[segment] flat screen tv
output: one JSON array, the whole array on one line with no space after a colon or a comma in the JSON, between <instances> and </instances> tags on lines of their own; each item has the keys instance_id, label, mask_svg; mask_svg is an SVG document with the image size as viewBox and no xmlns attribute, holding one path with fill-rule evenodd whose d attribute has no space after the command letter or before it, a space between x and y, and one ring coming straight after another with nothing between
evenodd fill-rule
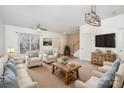
<instances>
[{"instance_id":1,"label":"flat screen tv","mask_svg":"<svg viewBox=\"0 0 124 93\"><path fill-rule=\"evenodd\" d=\"M115 48L116 47L115 44L116 40L115 42L115 33L113 33L109 34L97 35L95 37L95 46L98 47L102 47Z\"/></svg>"}]
</instances>

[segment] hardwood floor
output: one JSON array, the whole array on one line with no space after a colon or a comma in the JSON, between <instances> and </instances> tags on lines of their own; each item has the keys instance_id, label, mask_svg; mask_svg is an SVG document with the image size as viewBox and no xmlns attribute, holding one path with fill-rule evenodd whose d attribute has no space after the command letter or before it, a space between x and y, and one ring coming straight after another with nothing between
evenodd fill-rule
<instances>
[{"instance_id":1,"label":"hardwood floor","mask_svg":"<svg viewBox=\"0 0 124 93\"><path fill-rule=\"evenodd\" d=\"M29 69L29 74L31 75L32 79L38 82L40 88L69 88L74 87L73 82L68 85L67 86L64 82L64 73L60 73L58 70L57 75L54 75L50 72L52 71L52 67L49 63L49 65L45 63L44 62L42 67L36 67ZM79 69L79 74L80 78L79 79L85 82L86 81L91 77L92 73L93 70L97 70L98 66L96 65L94 65L87 61L81 61L76 58L72 58L68 61L73 63L75 63L75 62L80 64L81 65L83 66Z\"/></svg>"}]
</instances>

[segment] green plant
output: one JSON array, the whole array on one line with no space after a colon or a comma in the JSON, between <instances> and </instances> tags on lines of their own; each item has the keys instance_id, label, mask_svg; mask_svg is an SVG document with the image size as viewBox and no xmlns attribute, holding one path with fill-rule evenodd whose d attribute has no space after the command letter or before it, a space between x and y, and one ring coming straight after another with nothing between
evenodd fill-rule
<instances>
[{"instance_id":1,"label":"green plant","mask_svg":"<svg viewBox=\"0 0 124 93\"><path fill-rule=\"evenodd\" d=\"M70 48L67 44L64 48L64 55L69 55L70 53Z\"/></svg>"},{"instance_id":2,"label":"green plant","mask_svg":"<svg viewBox=\"0 0 124 93\"><path fill-rule=\"evenodd\" d=\"M69 59L68 56L64 56L62 57L61 58L62 61L67 61Z\"/></svg>"}]
</instances>

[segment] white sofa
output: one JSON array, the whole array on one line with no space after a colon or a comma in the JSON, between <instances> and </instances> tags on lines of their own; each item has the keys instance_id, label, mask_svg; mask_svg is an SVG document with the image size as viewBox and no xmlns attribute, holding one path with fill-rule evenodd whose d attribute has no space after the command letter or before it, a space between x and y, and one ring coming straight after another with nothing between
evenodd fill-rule
<instances>
[{"instance_id":1,"label":"white sofa","mask_svg":"<svg viewBox=\"0 0 124 93\"><path fill-rule=\"evenodd\" d=\"M102 67L100 67L99 66L98 71L104 73L110 69L113 63L111 62L104 62ZM124 59L123 61L122 59L121 64L124 63Z\"/></svg>"},{"instance_id":2,"label":"white sofa","mask_svg":"<svg viewBox=\"0 0 124 93\"><path fill-rule=\"evenodd\" d=\"M25 64L22 63L24 62L21 62L15 61L16 67L17 77L16 75L18 88L35 88L39 87L37 82L32 80L32 79L28 73L28 69ZM3 65L0 65L0 70L3 69L4 70L4 64L6 64L7 60L7 58L4 58L0 59L0 60ZM1 74L0 75L0 76L3 75L4 72L0 71L3 73Z\"/></svg>"},{"instance_id":3,"label":"white sofa","mask_svg":"<svg viewBox=\"0 0 124 93\"><path fill-rule=\"evenodd\" d=\"M23 64L18 64L20 63L16 64L17 73L17 77L18 87L21 88L38 88L38 86L37 82L32 80L32 79L28 73L28 68Z\"/></svg>"},{"instance_id":4,"label":"white sofa","mask_svg":"<svg viewBox=\"0 0 124 93\"><path fill-rule=\"evenodd\" d=\"M102 73L98 71L93 71L93 76L86 82L84 82L80 80L76 80L74 83L74 87L79 88L96 88L98 83L100 79L104 73ZM123 87L124 77L124 63L122 63L119 67L118 71L116 73L114 82L113 87L114 88L122 88Z\"/></svg>"},{"instance_id":5,"label":"white sofa","mask_svg":"<svg viewBox=\"0 0 124 93\"><path fill-rule=\"evenodd\" d=\"M119 55L118 55L120 59L121 57L121 60L124 60L124 49L121 49Z\"/></svg>"},{"instance_id":6,"label":"white sofa","mask_svg":"<svg viewBox=\"0 0 124 93\"><path fill-rule=\"evenodd\" d=\"M58 61L57 60L58 55L57 50L56 48L52 48L52 49L45 50L43 54L43 61L47 63L50 63ZM53 53L52 55L49 55L46 53L50 51L54 52Z\"/></svg>"},{"instance_id":7,"label":"white sofa","mask_svg":"<svg viewBox=\"0 0 124 93\"><path fill-rule=\"evenodd\" d=\"M111 68L111 67L113 63L111 62L107 62L106 60L103 64L103 66L98 68L99 71L103 73L104 73ZM118 56L118 58L122 59L121 60L121 63L124 63L124 49L120 50L120 52Z\"/></svg>"},{"instance_id":8,"label":"white sofa","mask_svg":"<svg viewBox=\"0 0 124 93\"><path fill-rule=\"evenodd\" d=\"M104 62L102 67L98 67L98 71L102 72L103 73L104 73L110 69L113 63L111 62Z\"/></svg>"},{"instance_id":9,"label":"white sofa","mask_svg":"<svg viewBox=\"0 0 124 93\"><path fill-rule=\"evenodd\" d=\"M94 71L93 75L92 76L88 81L84 82L80 80L76 80L74 83L74 87L77 88L96 88L97 85L99 80L100 80L100 78L103 74L104 73L96 72Z\"/></svg>"},{"instance_id":10,"label":"white sofa","mask_svg":"<svg viewBox=\"0 0 124 93\"><path fill-rule=\"evenodd\" d=\"M42 66L42 57L39 53L38 51L28 51L26 54L25 60L26 62L27 67L40 66ZM31 56L35 53L37 53L37 56Z\"/></svg>"}]
</instances>

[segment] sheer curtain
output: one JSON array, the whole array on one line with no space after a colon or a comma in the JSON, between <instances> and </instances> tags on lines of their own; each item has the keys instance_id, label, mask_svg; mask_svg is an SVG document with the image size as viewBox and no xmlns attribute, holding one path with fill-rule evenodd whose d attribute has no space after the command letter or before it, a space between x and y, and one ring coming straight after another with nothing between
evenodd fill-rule
<instances>
[{"instance_id":1,"label":"sheer curtain","mask_svg":"<svg viewBox=\"0 0 124 93\"><path fill-rule=\"evenodd\" d=\"M19 54L24 54L28 51L31 51L38 50L39 52L40 48L40 36L38 35L29 34L25 33L18 33L18 38L19 36L18 41L19 41L18 46Z\"/></svg>"}]
</instances>

